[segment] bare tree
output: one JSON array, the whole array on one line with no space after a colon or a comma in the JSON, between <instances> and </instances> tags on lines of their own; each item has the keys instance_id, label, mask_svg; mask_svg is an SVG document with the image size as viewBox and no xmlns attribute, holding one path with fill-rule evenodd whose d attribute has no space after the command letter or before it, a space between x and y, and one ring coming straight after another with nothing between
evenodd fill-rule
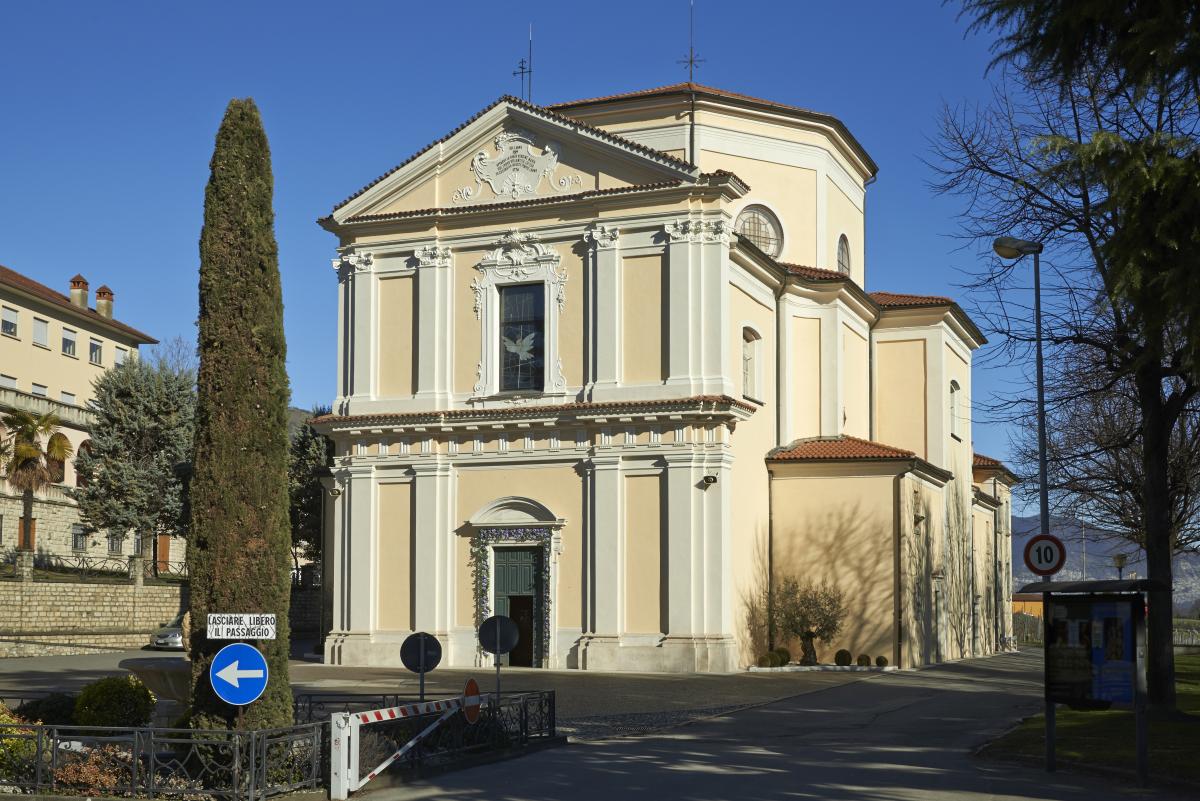
<instances>
[{"instance_id":1,"label":"bare tree","mask_svg":"<svg viewBox=\"0 0 1200 801\"><path fill-rule=\"evenodd\" d=\"M1171 515L1177 490L1169 479L1170 445L1198 389L1187 369L1189 361L1188 322L1163 313L1163 286L1154 276L1165 244L1152 224L1142 183L1130 192L1131 177L1101 156L1130 143L1195 153L1200 121L1195 92L1178 84L1131 94L1112 74L1088 72L1063 91L1040 83L1026 71L1004 74L991 104L981 109L946 110L934 149L935 190L963 197L962 236L982 244L1003 233L1044 243L1043 313L1048 355L1047 403L1053 415L1088 396L1100 396L1119 386L1130 389L1140 441L1141 491L1138 495L1149 577L1160 587L1149 594L1148 690L1152 704L1163 709L1175 707L1171 587L1174 538ZM991 357L1026 364L1035 335L1028 299L1027 267L1007 265L988 257L973 273L971 289L984 324L1002 335L1002 344ZM990 410L1000 418L1024 423L1034 417L1028 385ZM1136 236L1144 242L1144 281L1131 283L1126 257ZM1101 378L1084 386L1073 380L1072 360L1081 359Z\"/></svg>"},{"instance_id":2,"label":"bare tree","mask_svg":"<svg viewBox=\"0 0 1200 801\"><path fill-rule=\"evenodd\" d=\"M1144 482L1141 428L1135 389L1127 379L1114 384L1104 367L1085 363L1090 353L1085 350L1077 358L1056 364L1055 382L1071 388L1048 413L1048 484L1053 512L1085 523L1091 531L1114 536L1145 549ZM1190 405L1180 417L1169 443L1168 479L1172 504L1170 511L1173 552L1200 552L1200 410ZM1037 471L1037 439L1034 427L1017 427L1015 465L1023 474L1032 475ZM1031 499L1037 495L1037 485L1028 481L1018 486L1018 492Z\"/></svg>"}]
</instances>

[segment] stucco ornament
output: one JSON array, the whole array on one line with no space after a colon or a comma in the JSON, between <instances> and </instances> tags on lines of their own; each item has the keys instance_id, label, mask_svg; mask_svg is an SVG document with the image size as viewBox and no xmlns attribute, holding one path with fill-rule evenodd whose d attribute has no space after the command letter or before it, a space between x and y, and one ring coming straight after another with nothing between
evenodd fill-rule
<instances>
[{"instance_id":1,"label":"stucco ornament","mask_svg":"<svg viewBox=\"0 0 1200 801\"><path fill-rule=\"evenodd\" d=\"M464 203L479 200L483 184L487 184L496 197L516 200L535 195L544 176L553 188L562 191L583 185L579 175L566 175L554 180L554 172L557 167L561 146L554 142L546 142L540 155L533 152L533 135L523 130L502 131L493 141L496 152L494 158L481 149L472 160L470 168L476 179L475 187L463 187L453 192L452 203Z\"/></svg>"}]
</instances>

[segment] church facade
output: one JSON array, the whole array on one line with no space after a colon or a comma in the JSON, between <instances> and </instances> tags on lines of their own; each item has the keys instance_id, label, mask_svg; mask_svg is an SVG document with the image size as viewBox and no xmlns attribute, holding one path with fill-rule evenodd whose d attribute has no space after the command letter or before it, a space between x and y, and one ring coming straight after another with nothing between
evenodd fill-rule
<instances>
[{"instance_id":1,"label":"church facade","mask_svg":"<svg viewBox=\"0 0 1200 801\"><path fill-rule=\"evenodd\" d=\"M328 663L399 665L399 644L414 630L436 635L451 667L481 664L475 629L490 614L508 614L522 631L510 664L595 670L730 671L752 664L767 646L766 599L786 578L837 587L848 611L840 635L819 648L825 661L840 647L906 667L999 650L1010 635L1010 471L971 448L971 363L986 338L956 303L946 298L866 291L865 197L877 166L845 126L831 116L693 84L544 107L508 96L499 100L337 206L320 224L338 237L338 395L320 426L336 443L326 527L327 582L332 583L333 629L324 646Z\"/></svg>"}]
</instances>

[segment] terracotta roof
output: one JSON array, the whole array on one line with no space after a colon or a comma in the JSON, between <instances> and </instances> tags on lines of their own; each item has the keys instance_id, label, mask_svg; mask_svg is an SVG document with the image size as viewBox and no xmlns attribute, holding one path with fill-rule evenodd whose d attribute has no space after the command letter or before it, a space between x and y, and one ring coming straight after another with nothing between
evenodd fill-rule
<instances>
[{"instance_id":1,"label":"terracotta roof","mask_svg":"<svg viewBox=\"0 0 1200 801\"><path fill-rule=\"evenodd\" d=\"M684 183L679 178L652 183L587 191L570 194L534 198L526 200L472 205L459 207L435 207L369 215L356 215L346 218L345 223L373 222L434 215L455 215L485 211L518 208L582 200L596 197L635 193L639 192L678 187ZM333 220L331 215L318 220L318 224Z\"/></svg>"},{"instance_id":2,"label":"terracotta roof","mask_svg":"<svg viewBox=\"0 0 1200 801\"><path fill-rule=\"evenodd\" d=\"M344 424L376 422L415 423L435 421L450 421L475 417L488 418L540 417L559 414L602 414L607 411L620 412L629 411L633 412L677 409L686 410L690 407L721 406L739 409L753 413L758 407L725 395L705 395L682 398L632 401L580 402L540 406L536 405L495 408L477 408L437 411L356 415L340 415L330 414L316 418L311 422L323 424Z\"/></svg>"},{"instance_id":3,"label":"terracotta roof","mask_svg":"<svg viewBox=\"0 0 1200 801\"><path fill-rule=\"evenodd\" d=\"M781 267L789 273L813 280L824 281L852 281L851 277L837 271L781 262L775 262Z\"/></svg>"},{"instance_id":4,"label":"terracotta roof","mask_svg":"<svg viewBox=\"0 0 1200 801\"><path fill-rule=\"evenodd\" d=\"M0 285L6 285L24 292L51 304L68 310L86 319L92 324L102 328L115 329L134 338L141 344L157 344L158 340L132 327L118 321L101 316L93 309L80 307L72 303L69 297L0 264ZM82 280L80 275L71 280Z\"/></svg>"},{"instance_id":5,"label":"terracotta roof","mask_svg":"<svg viewBox=\"0 0 1200 801\"><path fill-rule=\"evenodd\" d=\"M857 140L840 120L829 114L744 94L694 83L684 82L654 88L560 103L549 105L549 109L564 110L590 105L656 96L692 93L730 100L773 110L815 118L832 125L845 137L852 147L863 159L873 174L878 171L878 167Z\"/></svg>"},{"instance_id":6,"label":"terracotta roof","mask_svg":"<svg viewBox=\"0 0 1200 801\"><path fill-rule=\"evenodd\" d=\"M914 452L855 437L842 435L833 437L818 437L795 440L787 445L773 449L767 455L767 460L809 460L813 461L836 460L910 459L916 456Z\"/></svg>"},{"instance_id":7,"label":"terracotta roof","mask_svg":"<svg viewBox=\"0 0 1200 801\"><path fill-rule=\"evenodd\" d=\"M973 465L976 467L1004 467L1003 463L999 460L976 452L973 455Z\"/></svg>"},{"instance_id":8,"label":"terracotta roof","mask_svg":"<svg viewBox=\"0 0 1200 801\"><path fill-rule=\"evenodd\" d=\"M665 162L681 170L692 172L696 169L691 163L572 118L553 112L548 108L536 105L510 95L504 95L472 116L448 133L415 152L413 155L364 186L333 207L333 212L361 195L432 148L448 140L500 104L508 103L532 112L552 121L584 130L598 137L610 142Z\"/></svg>"},{"instance_id":9,"label":"terracotta roof","mask_svg":"<svg viewBox=\"0 0 1200 801\"><path fill-rule=\"evenodd\" d=\"M940 296L932 296L898 293L883 291L877 291L869 293L872 298L879 306L887 308L898 307L928 307L950 305L956 305L952 299Z\"/></svg>"}]
</instances>

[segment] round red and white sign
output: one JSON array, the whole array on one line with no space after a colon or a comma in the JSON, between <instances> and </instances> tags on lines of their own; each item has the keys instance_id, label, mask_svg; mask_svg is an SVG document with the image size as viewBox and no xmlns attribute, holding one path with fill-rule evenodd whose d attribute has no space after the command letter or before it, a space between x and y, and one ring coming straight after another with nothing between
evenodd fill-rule
<instances>
[{"instance_id":1,"label":"round red and white sign","mask_svg":"<svg viewBox=\"0 0 1200 801\"><path fill-rule=\"evenodd\" d=\"M1024 560L1027 567L1034 573L1041 576L1050 576L1060 571L1064 565L1066 558L1066 550L1061 540L1054 536L1047 534L1040 534L1031 538L1027 543L1024 550Z\"/></svg>"},{"instance_id":2,"label":"round red and white sign","mask_svg":"<svg viewBox=\"0 0 1200 801\"><path fill-rule=\"evenodd\" d=\"M466 684L463 695L463 703L462 708L464 716L469 724L474 724L479 720L481 702L478 684L475 679L471 678Z\"/></svg>"}]
</instances>

